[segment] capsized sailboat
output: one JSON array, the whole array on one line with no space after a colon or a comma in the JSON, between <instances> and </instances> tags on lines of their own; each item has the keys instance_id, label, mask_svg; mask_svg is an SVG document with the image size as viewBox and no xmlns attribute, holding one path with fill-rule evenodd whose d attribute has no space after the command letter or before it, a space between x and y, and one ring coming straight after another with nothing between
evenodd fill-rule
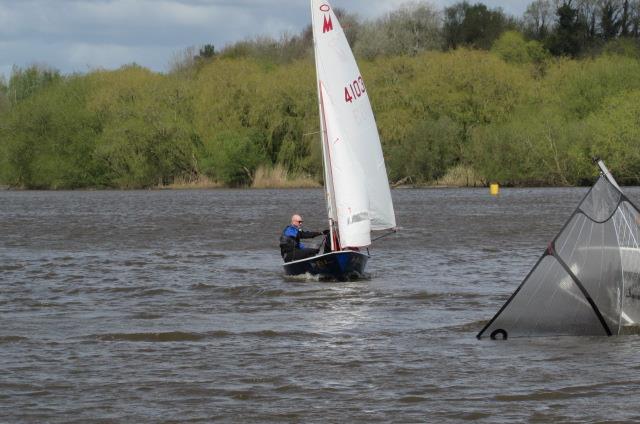
<instances>
[{"instance_id":1,"label":"capsized sailboat","mask_svg":"<svg viewBox=\"0 0 640 424\"><path fill-rule=\"evenodd\" d=\"M369 255L362 252L371 244L371 231L394 230L396 226L395 215L380 141L366 87L342 28L330 4L323 0L311 0L311 8L323 158L324 176L330 234L331 251L311 258L290 262L284 265L286 275L293 275L305 273L324 275L340 279L349 278L363 274Z\"/></svg>"},{"instance_id":2,"label":"capsized sailboat","mask_svg":"<svg viewBox=\"0 0 640 424\"><path fill-rule=\"evenodd\" d=\"M591 188L560 232L553 240L523 282L498 312L478 334L477 339L485 337L505 339L509 337L569 335L615 335L623 333L630 327L636 327L640 321L640 211L624 194L602 161L597 160L601 176Z\"/></svg>"}]
</instances>

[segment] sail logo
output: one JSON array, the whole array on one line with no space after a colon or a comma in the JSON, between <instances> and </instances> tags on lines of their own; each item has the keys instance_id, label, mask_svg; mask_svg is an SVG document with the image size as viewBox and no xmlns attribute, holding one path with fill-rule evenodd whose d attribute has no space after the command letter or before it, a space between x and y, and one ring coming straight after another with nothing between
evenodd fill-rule
<instances>
[{"instance_id":1,"label":"sail logo","mask_svg":"<svg viewBox=\"0 0 640 424\"><path fill-rule=\"evenodd\" d=\"M319 7L321 11L326 13L324 17L323 24L323 33L325 33L329 32L333 30L333 25L331 15L327 13L330 11L330 6L326 4L324 4Z\"/></svg>"}]
</instances>

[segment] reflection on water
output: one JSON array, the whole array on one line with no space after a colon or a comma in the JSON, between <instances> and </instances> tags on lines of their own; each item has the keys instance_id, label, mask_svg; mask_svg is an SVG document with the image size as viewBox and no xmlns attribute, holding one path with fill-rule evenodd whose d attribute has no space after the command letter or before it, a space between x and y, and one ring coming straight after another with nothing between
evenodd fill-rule
<instances>
[{"instance_id":1,"label":"reflection on water","mask_svg":"<svg viewBox=\"0 0 640 424\"><path fill-rule=\"evenodd\" d=\"M223 421L246 422L440 422L470 420L489 422L640 421L636 352L640 347L637 334L611 338L533 338L505 342L477 341L474 336L514 290L587 190L583 189L504 189L496 199L484 190L397 190L393 192L401 232L378 243L368 264L368 280L334 284L310 278L283 278L277 237L293 212L302 213L310 230L327 227L321 190L74 192L0 192L0 354L3 359L3 377L0 381L0 417L7 422L202 422ZM632 200L640 197L639 189L626 189Z\"/></svg>"}]
</instances>

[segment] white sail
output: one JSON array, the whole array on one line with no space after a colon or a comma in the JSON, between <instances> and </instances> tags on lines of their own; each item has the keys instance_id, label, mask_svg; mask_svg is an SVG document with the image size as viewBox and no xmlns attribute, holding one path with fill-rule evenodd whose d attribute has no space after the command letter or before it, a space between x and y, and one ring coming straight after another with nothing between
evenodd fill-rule
<instances>
[{"instance_id":1,"label":"white sail","mask_svg":"<svg viewBox=\"0 0 640 424\"><path fill-rule=\"evenodd\" d=\"M323 0L311 0L312 22L317 76L321 101L321 119L324 135L324 144L325 167L332 167L324 173L334 180L326 182L329 201L330 216L333 208L337 216L342 246L366 246L371 242L360 236L365 227L361 222L366 219L370 231L396 228L395 216L378 132L365 85L341 26L329 3ZM335 155L342 156L327 158L331 151L326 151L328 146L332 148L330 135L339 137L348 148L337 148ZM361 201L360 193L353 201L340 198L342 192L364 191L364 211L358 203L354 209L353 204ZM350 240L344 240L350 234L359 234ZM339 162L341 167L339 171L335 168ZM358 229L348 228L355 225Z\"/></svg>"},{"instance_id":2,"label":"white sail","mask_svg":"<svg viewBox=\"0 0 640 424\"><path fill-rule=\"evenodd\" d=\"M325 147L329 167L333 180L333 191L335 198L335 207L337 214L337 221L340 232L340 242L343 247L363 247L371 244L370 233L371 229L368 206L368 199L365 182L365 175L358 161L353 160L355 155L345 137L341 122L335 112L336 108L332 104L322 84L320 84L321 101L324 112L324 121L326 130Z\"/></svg>"}]
</instances>

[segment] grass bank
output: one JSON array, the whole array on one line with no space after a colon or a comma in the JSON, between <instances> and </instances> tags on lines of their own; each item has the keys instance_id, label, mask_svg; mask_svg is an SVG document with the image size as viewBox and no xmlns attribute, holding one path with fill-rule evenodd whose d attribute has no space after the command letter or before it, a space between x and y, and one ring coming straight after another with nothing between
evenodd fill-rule
<instances>
[{"instance_id":1,"label":"grass bank","mask_svg":"<svg viewBox=\"0 0 640 424\"><path fill-rule=\"evenodd\" d=\"M274 167L261 166L257 168L251 187L252 188L260 189L271 188L318 188L322 186L317 180L308 175L291 174L283 167L279 165L272 166Z\"/></svg>"},{"instance_id":2,"label":"grass bank","mask_svg":"<svg viewBox=\"0 0 640 424\"><path fill-rule=\"evenodd\" d=\"M158 189L169 189L173 190L188 189L200 189L223 188L224 186L223 184L217 181L211 179L203 175L196 176L198 177L188 179L184 178L176 178L173 183L169 184L159 184L155 187Z\"/></svg>"}]
</instances>

